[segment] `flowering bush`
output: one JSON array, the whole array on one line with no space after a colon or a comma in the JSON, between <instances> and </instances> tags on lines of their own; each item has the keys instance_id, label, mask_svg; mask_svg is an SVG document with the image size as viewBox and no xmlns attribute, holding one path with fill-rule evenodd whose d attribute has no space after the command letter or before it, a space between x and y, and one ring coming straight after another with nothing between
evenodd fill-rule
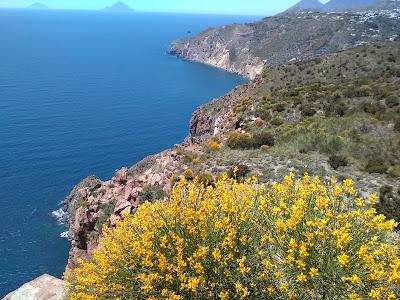
<instances>
[{"instance_id":1,"label":"flowering bush","mask_svg":"<svg viewBox=\"0 0 400 300\"><path fill-rule=\"evenodd\" d=\"M211 151L216 151L220 150L221 146L218 142L219 141L217 141L213 139L209 139L206 144L207 149L209 149Z\"/></svg>"},{"instance_id":2,"label":"flowering bush","mask_svg":"<svg viewBox=\"0 0 400 300\"><path fill-rule=\"evenodd\" d=\"M197 180L190 182L182 178L172 191L169 202L144 203L133 216L127 215L113 230L105 228L99 250L95 252L90 263L81 263L81 267L66 274L69 290L69 299L83 300L88 299L222 299L396 299L400 285L400 263L398 243L393 233L396 222L377 214L373 207L377 198L373 194L367 199L358 197L351 181L346 180L339 184L334 180L323 184L318 177L311 178L307 175L295 182L293 175L289 175L280 183L275 182L270 185L259 184L255 177L242 184L225 176L214 185L206 187Z\"/></svg>"}]
</instances>

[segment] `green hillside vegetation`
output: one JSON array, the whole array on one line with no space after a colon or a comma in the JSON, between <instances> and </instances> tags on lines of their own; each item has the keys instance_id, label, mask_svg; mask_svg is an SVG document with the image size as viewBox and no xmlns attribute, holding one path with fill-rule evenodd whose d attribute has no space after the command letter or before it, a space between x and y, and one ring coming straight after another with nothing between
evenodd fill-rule
<instances>
[{"instance_id":1,"label":"green hillside vegetation","mask_svg":"<svg viewBox=\"0 0 400 300\"><path fill-rule=\"evenodd\" d=\"M400 42L393 42L384 44L368 45L308 61L292 63L276 67L266 68L257 84L251 84L243 97L231 99L221 99L201 108L200 112L207 115L220 115L225 106L225 111L218 134L210 139L202 135L203 149L192 149L197 158L189 164L197 175L205 169L215 173L225 171L234 165L240 164L248 167L250 175L254 174L265 180L279 179L290 169L299 175L305 172L321 176L350 177L357 181L360 189L365 192L373 190L377 191L383 187L398 190L400 183Z\"/></svg>"}]
</instances>

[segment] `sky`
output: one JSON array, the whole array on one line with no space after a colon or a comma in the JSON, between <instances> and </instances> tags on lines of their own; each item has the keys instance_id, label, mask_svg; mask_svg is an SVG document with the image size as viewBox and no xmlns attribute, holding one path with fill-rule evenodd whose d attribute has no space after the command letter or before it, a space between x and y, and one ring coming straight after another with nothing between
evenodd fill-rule
<instances>
[{"instance_id":1,"label":"sky","mask_svg":"<svg viewBox=\"0 0 400 300\"><path fill-rule=\"evenodd\" d=\"M295 4L298 0L125 0L124 2L133 8L137 11L152 12L167 12L190 13L234 14L243 15L269 15L280 12ZM118 0L0 0L0 7L19 8L23 8L28 6L35 2L40 2L45 4L51 8L60 9L102 9L107 6L111 5Z\"/></svg>"}]
</instances>

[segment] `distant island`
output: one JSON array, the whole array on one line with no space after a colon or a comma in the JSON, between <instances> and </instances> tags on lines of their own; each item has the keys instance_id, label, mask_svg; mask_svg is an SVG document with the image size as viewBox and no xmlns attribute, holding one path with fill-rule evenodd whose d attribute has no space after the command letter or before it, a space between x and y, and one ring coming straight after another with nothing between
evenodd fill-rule
<instances>
[{"instance_id":1,"label":"distant island","mask_svg":"<svg viewBox=\"0 0 400 300\"><path fill-rule=\"evenodd\" d=\"M50 8L46 5L42 3L36 2L38 3L34 3L27 7L28 9L32 9L43 10L49 9Z\"/></svg>"},{"instance_id":2,"label":"distant island","mask_svg":"<svg viewBox=\"0 0 400 300\"><path fill-rule=\"evenodd\" d=\"M107 7L104 9L105 11L120 12L129 12L131 13L135 11L126 4L122 2L116 2L116 3L112 5Z\"/></svg>"}]
</instances>

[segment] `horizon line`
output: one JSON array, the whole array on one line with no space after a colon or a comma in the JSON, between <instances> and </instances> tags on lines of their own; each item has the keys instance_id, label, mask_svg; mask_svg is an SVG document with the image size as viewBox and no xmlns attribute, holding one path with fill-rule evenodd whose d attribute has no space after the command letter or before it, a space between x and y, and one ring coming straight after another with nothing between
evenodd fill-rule
<instances>
[{"instance_id":1,"label":"horizon line","mask_svg":"<svg viewBox=\"0 0 400 300\"><path fill-rule=\"evenodd\" d=\"M78 11L95 12L99 12L119 14L124 14L147 13L173 14L206 15L211 15L234 16L247 16L262 17L266 17L274 15L281 12L272 12L264 14L252 14L228 13L206 12L185 12L163 11L146 11L142 10L124 11L107 11L105 8L101 9L89 9L67 8L56 8L38 9L27 7L0 7L0 10L14 10L37 11Z\"/></svg>"}]
</instances>

